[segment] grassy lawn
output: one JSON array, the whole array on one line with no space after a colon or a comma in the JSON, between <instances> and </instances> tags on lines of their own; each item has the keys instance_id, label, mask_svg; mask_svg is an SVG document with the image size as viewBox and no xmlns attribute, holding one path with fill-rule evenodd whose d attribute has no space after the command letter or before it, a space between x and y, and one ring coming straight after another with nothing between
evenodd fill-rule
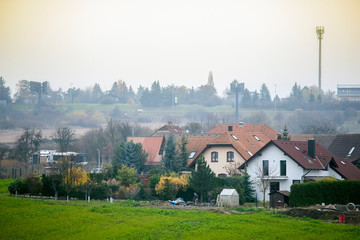
<instances>
[{"instance_id":1,"label":"grassy lawn","mask_svg":"<svg viewBox=\"0 0 360 240\"><path fill-rule=\"evenodd\" d=\"M316 220L304 219L298 219L265 211L255 212L244 214L227 215L202 211L154 208L135 206L129 202L120 202L112 203L95 201L88 203L81 201L74 201L66 202L62 201L16 198L0 194L0 239L7 239L178 239L304 239L357 239L360 235L360 227L328 223Z\"/></svg>"}]
</instances>

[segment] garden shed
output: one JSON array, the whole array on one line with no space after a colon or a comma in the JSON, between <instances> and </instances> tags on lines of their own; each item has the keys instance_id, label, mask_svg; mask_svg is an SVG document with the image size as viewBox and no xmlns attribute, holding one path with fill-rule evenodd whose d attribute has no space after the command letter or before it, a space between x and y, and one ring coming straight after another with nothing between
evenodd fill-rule
<instances>
[{"instance_id":1,"label":"garden shed","mask_svg":"<svg viewBox=\"0 0 360 240\"><path fill-rule=\"evenodd\" d=\"M223 189L219 196L218 206L234 206L239 205L239 195L235 189Z\"/></svg>"},{"instance_id":2,"label":"garden shed","mask_svg":"<svg viewBox=\"0 0 360 240\"><path fill-rule=\"evenodd\" d=\"M289 196L290 192L288 191L275 191L271 193L270 194L270 207L273 208L281 208L289 206Z\"/></svg>"}]
</instances>

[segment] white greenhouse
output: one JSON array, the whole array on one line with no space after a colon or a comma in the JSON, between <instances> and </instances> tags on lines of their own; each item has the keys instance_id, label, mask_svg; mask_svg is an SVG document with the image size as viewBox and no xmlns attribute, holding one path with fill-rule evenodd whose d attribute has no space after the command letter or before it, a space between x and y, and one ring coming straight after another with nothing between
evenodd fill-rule
<instances>
[{"instance_id":1,"label":"white greenhouse","mask_svg":"<svg viewBox=\"0 0 360 240\"><path fill-rule=\"evenodd\" d=\"M218 198L218 206L234 206L239 205L239 195L235 189L223 189Z\"/></svg>"}]
</instances>

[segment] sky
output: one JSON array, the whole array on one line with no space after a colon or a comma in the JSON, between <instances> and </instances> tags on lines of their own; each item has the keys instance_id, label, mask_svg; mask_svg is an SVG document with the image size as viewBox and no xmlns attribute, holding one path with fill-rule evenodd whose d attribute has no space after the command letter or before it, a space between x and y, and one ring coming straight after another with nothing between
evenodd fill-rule
<instances>
[{"instance_id":1,"label":"sky","mask_svg":"<svg viewBox=\"0 0 360 240\"><path fill-rule=\"evenodd\" d=\"M360 0L190 0L174 1L170 0L0 0L0 74L11 89L11 94L15 94L17 82L22 79L39 82L48 81L53 90L74 87L84 89L98 82L103 90L109 90L115 81L122 80L136 89L141 85L149 88L154 81L159 81L161 86L174 85L196 88L207 83L210 70L219 95L223 95L226 89L235 78L251 91L258 90L264 82L269 89L272 97L277 93L281 97L288 97L295 82L303 86L318 85L319 53L319 43L316 32L316 26L324 26L325 30L322 42L322 90L336 91L337 84L360 84Z\"/></svg>"}]
</instances>

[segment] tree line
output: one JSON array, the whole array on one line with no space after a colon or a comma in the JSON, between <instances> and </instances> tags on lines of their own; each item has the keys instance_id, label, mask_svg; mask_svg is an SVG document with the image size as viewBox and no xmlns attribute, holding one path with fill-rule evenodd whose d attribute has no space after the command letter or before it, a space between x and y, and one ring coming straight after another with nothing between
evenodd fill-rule
<instances>
[{"instance_id":1,"label":"tree line","mask_svg":"<svg viewBox=\"0 0 360 240\"><path fill-rule=\"evenodd\" d=\"M70 88L66 90L52 90L50 84L47 86L46 96L41 100L47 103L94 103L111 104L115 103L130 104L136 103L144 107L169 107L178 104L196 104L206 106L214 106L226 104L234 104L235 99L229 88L225 89L228 94L222 97L218 96L211 73L210 71L207 83L197 88L191 87L170 85L166 86L161 86L159 81L153 82L150 88L146 87L140 85L136 91L123 80L119 80L114 82L110 90L105 92L97 82L94 86L83 89L77 88ZM272 97L266 84L262 84L259 90L251 91L245 87L240 93L239 101L242 107L247 108L261 107L262 108L272 108L276 107L288 110L295 109L300 107L304 108L315 109L327 107L327 105L332 105L338 104L336 97L335 92L329 91L323 92L319 95L317 86L301 86L295 82L288 97L280 99L278 95ZM13 100L10 95L10 90L6 85L6 81L0 76L0 99L9 103L12 101L16 103L31 103L35 104L38 100L36 93L31 91L30 81L26 80L20 80L16 86L16 91Z\"/></svg>"}]
</instances>

